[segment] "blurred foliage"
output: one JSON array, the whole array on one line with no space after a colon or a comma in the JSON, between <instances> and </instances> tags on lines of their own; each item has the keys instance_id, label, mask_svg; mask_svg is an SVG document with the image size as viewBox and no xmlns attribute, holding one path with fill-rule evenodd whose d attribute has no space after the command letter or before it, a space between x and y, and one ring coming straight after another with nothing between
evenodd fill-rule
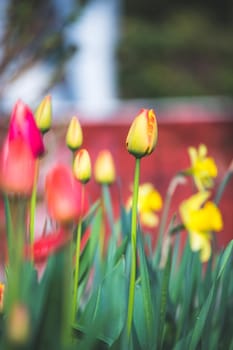
<instances>
[{"instance_id":1,"label":"blurred foliage","mask_svg":"<svg viewBox=\"0 0 233 350\"><path fill-rule=\"evenodd\" d=\"M125 17L123 22L122 37L118 53L120 74L119 78L121 97L125 98L158 97L162 96L213 95L233 95L233 49L232 42L233 24L222 24L201 13L189 10L181 12L174 12L162 19L157 16L158 20L153 20L135 16Z\"/></svg>"},{"instance_id":2,"label":"blurred foliage","mask_svg":"<svg viewBox=\"0 0 233 350\"><path fill-rule=\"evenodd\" d=\"M220 3L219 0L191 0L187 2L186 0L177 0L172 2L168 0L159 1L149 0L139 1L141 0L122 0L124 5L125 12L127 16L134 16L147 19L165 20L172 14L181 12L185 9L189 11L193 11L200 12L206 17L217 22L224 24L224 25L232 23L233 11L233 2L230 0L222 0Z\"/></svg>"}]
</instances>

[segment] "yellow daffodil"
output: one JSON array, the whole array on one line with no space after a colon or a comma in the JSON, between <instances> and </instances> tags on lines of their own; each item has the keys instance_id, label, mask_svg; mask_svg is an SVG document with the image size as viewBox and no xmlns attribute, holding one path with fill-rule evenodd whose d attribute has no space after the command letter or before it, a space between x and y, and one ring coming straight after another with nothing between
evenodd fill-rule
<instances>
[{"instance_id":1,"label":"yellow daffodil","mask_svg":"<svg viewBox=\"0 0 233 350\"><path fill-rule=\"evenodd\" d=\"M211 232L214 231L218 232L222 230L223 226L222 218L221 214L219 210L213 202L209 201L206 202L210 195L209 191L202 191L204 192L199 192L188 199L182 202L180 206L180 212L181 218L185 227L189 233L191 250L195 251L199 251L200 255L201 261L204 262L208 260L211 254L211 242L212 236Z\"/></svg>"},{"instance_id":2,"label":"yellow daffodil","mask_svg":"<svg viewBox=\"0 0 233 350\"><path fill-rule=\"evenodd\" d=\"M198 149L191 147L188 150L191 162L191 166L189 170L194 179L194 181L199 191L202 191L209 188L213 187L213 180L217 175L217 167L215 162L213 158L211 157L207 157L207 148L204 144L200 144Z\"/></svg>"},{"instance_id":3,"label":"yellow daffodil","mask_svg":"<svg viewBox=\"0 0 233 350\"><path fill-rule=\"evenodd\" d=\"M140 216L140 220L142 224L148 227L154 227L158 225L158 217L155 212L156 211L160 210L162 206L162 199L159 193L158 192L151 183L145 183L139 186L138 201L138 211ZM126 205L127 209L132 207L132 195L128 200Z\"/></svg>"}]
</instances>

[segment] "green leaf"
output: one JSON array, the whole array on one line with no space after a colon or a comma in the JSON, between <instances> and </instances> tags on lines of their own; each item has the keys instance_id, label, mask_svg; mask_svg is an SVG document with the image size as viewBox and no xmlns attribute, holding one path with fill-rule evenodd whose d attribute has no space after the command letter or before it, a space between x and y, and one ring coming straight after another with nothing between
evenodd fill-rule
<instances>
[{"instance_id":1,"label":"green leaf","mask_svg":"<svg viewBox=\"0 0 233 350\"><path fill-rule=\"evenodd\" d=\"M98 331L97 333L98 339L104 340L110 347L119 336L123 329L126 315L126 286L125 263L123 257L108 275L107 274L102 282L97 289L93 292L80 317L75 327L88 335L97 327Z\"/></svg>"},{"instance_id":2,"label":"green leaf","mask_svg":"<svg viewBox=\"0 0 233 350\"><path fill-rule=\"evenodd\" d=\"M233 244L232 240L228 245L223 254L222 257L219 271L216 278L213 282L213 284L211 288L205 303L203 304L199 313L196 319L191 340L189 347L190 350L195 350L201 338L202 334L210 308L216 293L217 282L221 277L230 257L232 253Z\"/></svg>"},{"instance_id":3,"label":"green leaf","mask_svg":"<svg viewBox=\"0 0 233 350\"><path fill-rule=\"evenodd\" d=\"M100 201L98 200L93 204L88 213L84 218L82 222L82 234L84 233L91 223L93 219L95 216L97 210L100 204ZM76 236L77 232L77 225L74 230L74 233Z\"/></svg>"},{"instance_id":4,"label":"green leaf","mask_svg":"<svg viewBox=\"0 0 233 350\"><path fill-rule=\"evenodd\" d=\"M154 327L154 316L153 312L154 310L154 306L152 302L151 287L150 282L150 278L148 269L147 264L141 233L139 231L138 238L139 260L139 267L141 283L141 287L143 304L144 313L145 317L146 329L147 344L147 348L151 347L154 341L154 335L153 331ZM139 340L140 342L140 338L139 336ZM135 323L136 325L136 320Z\"/></svg>"}]
</instances>

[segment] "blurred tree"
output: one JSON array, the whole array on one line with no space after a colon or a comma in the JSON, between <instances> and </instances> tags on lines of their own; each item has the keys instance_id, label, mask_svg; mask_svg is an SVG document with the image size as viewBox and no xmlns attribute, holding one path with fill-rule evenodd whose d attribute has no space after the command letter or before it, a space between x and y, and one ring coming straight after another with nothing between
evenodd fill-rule
<instances>
[{"instance_id":1,"label":"blurred tree","mask_svg":"<svg viewBox=\"0 0 233 350\"><path fill-rule=\"evenodd\" d=\"M233 48L232 44L233 30L233 1L224 0L219 4L217 0L211 1L192 0L188 3L183 0L178 0L174 2L147 0L142 1L136 0L125 0L124 4L125 8L123 22L122 37L119 49L119 81L121 98L153 98L165 96L181 96L222 95L233 96Z\"/></svg>"},{"instance_id":2,"label":"blurred tree","mask_svg":"<svg viewBox=\"0 0 233 350\"><path fill-rule=\"evenodd\" d=\"M4 19L2 14L2 24L0 30L0 95L6 90L10 83L20 76L37 62L43 60L51 64L53 73L49 83L51 86L62 79L64 71L64 65L77 48L72 45L67 45L64 39L64 29L69 23L77 17L78 5L78 1L73 1L73 6L72 11L65 16L60 16L56 10L55 4L55 0L6 0L4 10L5 14ZM4 0L1 0L3 8Z\"/></svg>"},{"instance_id":3,"label":"blurred tree","mask_svg":"<svg viewBox=\"0 0 233 350\"><path fill-rule=\"evenodd\" d=\"M187 2L186 0L178 0L174 1L164 0L163 1L147 0L142 1L140 0L125 0L125 14L128 16L134 16L142 18L156 19L158 21L162 19L165 19L175 12L184 11L184 9L189 11L192 10L204 13L206 17L214 19L225 24L227 21L230 25L232 23L233 13L233 0L221 0L223 1L215 0L191 0Z\"/></svg>"}]
</instances>

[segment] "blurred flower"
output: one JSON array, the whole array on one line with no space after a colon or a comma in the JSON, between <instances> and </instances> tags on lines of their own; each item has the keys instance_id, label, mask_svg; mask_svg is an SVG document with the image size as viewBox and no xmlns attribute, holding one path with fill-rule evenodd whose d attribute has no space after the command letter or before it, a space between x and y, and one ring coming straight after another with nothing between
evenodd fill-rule
<instances>
[{"instance_id":1,"label":"blurred flower","mask_svg":"<svg viewBox=\"0 0 233 350\"><path fill-rule=\"evenodd\" d=\"M191 249L194 251L200 251L200 256L202 263L208 260L211 254L211 242L212 236L211 232L214 231L219 232L223 227L222 217L219 210L214 203L210 201L206 202L210 195L210 193L206 191L200 192L192 196L188 199L182 202L180 206L180 212L181 218L185 227L189 233Z\"/></svg>"},{"instance_id":2,"label":"blurred flower","mask_svg":"<svg viewBox=\"0 0 233 350\"><path fill-rule=\"evenodd\" d=\"M41 102L36 110L35 114L35 118L37 126L40 130L42 133L46 133L51 127L52 119L52 111L51 96L49 95L47 95Z\"/></svg>"},{"instance_id":3,"label":"blurred flower","mask_svg":"<svg viewBox=\"0 0 233 350\"><path fill-rule=\"evenodd\" d=\"M71 221L78 221L81 216L84 215L87 210L87 199L85 195L82 202L81 200L82 194L82 185L75 179L73 174L70 168L66 166L61 164L57 164L48 174L46 177L45 190L45 194L49 213L53 219L61 223L67 223Z\"/></svg>"},{"instance_id":4,"label":"blurred flower","mask_svg":"<svg viewBox=\"0 0 233 350\"><path fill-rule=\"evenodd\" d=\"M32 154L31 150L25 140L21 138L16 138L11 140L7 139L6 140L0 153L0 186L3 191L7 193L11 193L23 195L30 195L32 191L35 173L35 163L36 161Z\"/></svg>"},{"instance_id":5,"label":"blurred flower","mask_svg":"<svg viewBox=\"0 0 233 350\"><path fill-rule=\"evenodd\" d=\"M73 171L74 175L80 182L85 183L89 181L91 177L91 160L88 151L85 149L81 149L75 156L74 162L73 165Z\"/></svg>"},{"instance_id":6,"label":"blurred flower","mask_svg":"<svg viewBox=\"0 0 233 350\"><path fill-rule=\"evenodd\" d=\"M29 257L33 256L33 261L36 263L40 263L44 262L52 255L61 249L72 239L72 235L70 233L63 230L59 230L58 232L53 232L41 237L36 240L35 241L33 245L32 252L31 250L31 246L29 245L25 247L25 251L26 257L31 258Z\"/></svg>"},{"instance_id":7,"label":"blurred flower","mask_svg":"<svg viewBox=\"0 0 233 350\"><path fill-rule=\"evenodd\" d=\"M158 217L155 213L155 211L157 211L161 209L162 205L162 199L159 193L154 187L151 183L145 183L139 186L138 201L138 210L140 217L141 224L142 224L148 227L154 227L158 225ZM131 209L132 205L132 197L131 195L127 202L126 207Z\"/></svg>"},{"instance_id":8,"label":"blurred flower","mask_svg":"<svg viewBox=\"0 0 233 350\"><path fill-rule=\"evenodd\" d=\"M187 171L191 173L192 176L193 174L194 181L199 191L201 191L213 187L213 180L217 175L217 168L214 159L210 157L207 157L207 148L204 144L200 144L198 149L193 148L195 147L190 147L188 150L191 162L191 166L189 170Z\"/></svg>"},{"instance_id":9,"label":"blurred flower","mask_svg":"<svg viewBox=\"0 0 233 350\"><path fill-rule=\"evenodd\" d=\"M131 125L126 141L127 151L136 157L136 158L140 158L147 155L151 154L156 146L158 135L157 125L155 113L152 109L148 110L149 109L142 109L139 115L136 117Z\"/></svg>"},{"instance_id":10,"label":"blurred flower","mask_svg":"<svg viewBox=\"0 0 233 350\"><path fill-rule=\"evenodd\" d=\"M11 342L18 345L22 345L26 343L29 338L30 334L30 322L29 311L26 306L27 305L16 303L12 308L10 312L9 317L7 321L7 334L10 341Z\"/></svg>"},{"instance_id":11,"label":"blurred flower","mask_svg":"<svg viewBox=\"0 0 233 350\"><path fill-rule=\"evenodd\" d=\"M69 124L68 129L66 135L66 143L70 150L74 151L78 150L81 146L83 142L83 135L81 126L77 117L75 116L73 116Z\"/></svg>"},{"instance_id":12,"label":"blurred flower","mask_svg":"<svg viewBox=\"0 0 233 350\"><path fill-rule=\"evenodd\" d=\"M41 133L37 126L33 115L31 111L26 104L25 104L20 100L18 100L14 107L11 117L9 126L8 137L10 141L16 138L21 137L27 142L30 147L34 157L40 157L44 152L44 146Z\"/></svg>"},{"instance_id":13,"label":"blurred flower","mask_svg":"<svg viewBox=\"0 0 233 350\"><path fill-rule=\"evenodd\" d=\"M3 308L4 299L4 295L5 285L2 283L0 283L0 312L2 312Z\"/></svg>"},{"instance_id":14,"label":"blurred flower","mask_svg":"<svg viewBox=\"0 0 233 350\"><path fill-rule=\"evenodd\" d=\"M111 184L115 181L116 177L115 170L115 166L113 158L111 152L108 150L103 150L101 151L100 151L97 157L94 168L94 173L96 182L102 184Z\"/></svg>"}]
</instances>

